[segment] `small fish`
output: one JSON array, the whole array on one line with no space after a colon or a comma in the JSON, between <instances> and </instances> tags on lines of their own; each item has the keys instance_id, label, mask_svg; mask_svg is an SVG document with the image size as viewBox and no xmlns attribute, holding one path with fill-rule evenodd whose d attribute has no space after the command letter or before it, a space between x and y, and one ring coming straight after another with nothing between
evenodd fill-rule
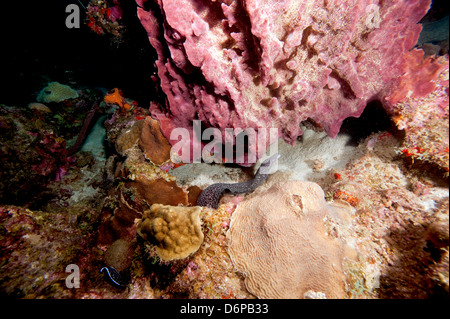
<instances>
[{"instance_id":1,"label":"small fish","mask_svg":"<svg viewBox=\"0 0 450 319\"><path fill-rule=\"evenodd\" d=\"M123 288L127 287L126 286L126 284L121 275L112 267L104 267L99 271L101 272L105 272L112 283L118 287Z\"/></svg>"}]
</instances>

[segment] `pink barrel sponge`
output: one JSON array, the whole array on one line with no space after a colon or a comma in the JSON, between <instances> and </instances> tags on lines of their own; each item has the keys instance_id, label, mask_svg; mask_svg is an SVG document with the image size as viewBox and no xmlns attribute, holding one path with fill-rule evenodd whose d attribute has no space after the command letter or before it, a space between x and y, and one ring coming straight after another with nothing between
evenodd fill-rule
<instances>
[{"instance_id":1,"label":"pink barrel sponge","mask_svg":"<svg viewBox=\"0 0 450 319\"><path fill-rule=\"evenodd\" d=\"M360 116L369 101L377 99L382 101L388 89L402 73L404 54L414 47L422 27L418 23L430 6L430 0L392 0L384 1L368 0L304 1L284 0L248 1L137 0L139 19L146 30L151 44L159 54L156 63L161 87L167 98L167 105L151 108L152 116L160 120L163 133L168 139L174 127L192 128L192 120L200 119L206 127L229 128L278 128L280 137L292 144L302 132L298 124L308 119L315 121L332 137L336 136L344 118Z\"/></svg>"}]
</instances>

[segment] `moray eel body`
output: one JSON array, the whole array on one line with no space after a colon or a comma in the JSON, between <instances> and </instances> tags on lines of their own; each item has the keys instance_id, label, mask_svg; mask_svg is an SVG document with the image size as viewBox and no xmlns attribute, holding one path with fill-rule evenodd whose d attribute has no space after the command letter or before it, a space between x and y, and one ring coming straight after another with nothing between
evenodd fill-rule
<instances>
[{"instance_id":1,"label":"moray eel body","mask_svg":"<svg viewBox=\"0 0 450 319\"><path fill-rule=\"evenodd\" d=\"M271 166L276 162L280 155L279 154L275 154L270 157L264 161L258 169L253 179L248 181L237 183L219 183L213 184L209 186L202 192L197 201L197 206L202 206L217 209L219 201L222 196L226 191L234 195L238 194L247 193L253 192L257 187L265 181L270 174L262 173L262 168L265 168L265 172L269 171Z\"/></svg>"}]
</instances>

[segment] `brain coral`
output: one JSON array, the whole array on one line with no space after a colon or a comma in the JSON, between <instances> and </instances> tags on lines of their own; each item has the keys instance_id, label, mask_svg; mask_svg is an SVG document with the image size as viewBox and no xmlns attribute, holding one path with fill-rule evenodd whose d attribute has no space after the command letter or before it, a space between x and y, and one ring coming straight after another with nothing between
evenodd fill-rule
<instances>
[{"instance_id":1,"label":"brain coral","mask_svg":"<svg viewBox=\"0 0 450 319\"><path fill-rule=\"evenodd\" d=\"M153 204L149 210L144 212L142 222L139 227L138 232L143 238L152 240L157 245L156 252L162 261L167 261L184 258L197 251L202 243L204 236L201 230L201 225L200 214L201 208L197 206L193 207L173 206L157 204Z\"/></svg>"},{"instance_id":2,"label":"brain coral","mask_svg":"<svg viewBox=\"0 0 450 319\"><path fill-rule=\"evenodd\" d=\"M151 44L159 54L156 63L161 87L167 98L167 106L151 105L152 116L160 121L163 134L169 139L172 129L176 127L192 128L192 120L200 119L207 127L230 128L278 128L280 136L292 144L302 132L298 124L310 118L323 127L330 136L336 136L344 119L351 116L360 116L368 102L375 99L383 100L385 92L402 73L401 66L405 55L417 42L421 28L418 23L430 6L430 0L395 0L383 1L371 0L307 1L277 0L257 1L253 0L239 1L228 0L214 1L180 0L137 0L139 19L146 30ZM248 146L253 151L257 144Z\"/></svg>"},{"instance_id":3,"label":"brain coral","mask_svg":"<svg viewBox=\"0 0 450 319\"><path fill-rule=\"evenodd\" d=\"M341 298L345 297L344 273L342 263L344 255L344 247L340 241L327 237L323 219L328 213L331 206L324 200L324 193L320 186L313 182L290 181L286 183L277 183L261 194L244 200L233 214L230 227L227 236L229 240L229 254L236 269L244 274L246 288L253 294L261 298L303 298L308 291L324 293L327 298Z\"/></svg>"}]
</instances>

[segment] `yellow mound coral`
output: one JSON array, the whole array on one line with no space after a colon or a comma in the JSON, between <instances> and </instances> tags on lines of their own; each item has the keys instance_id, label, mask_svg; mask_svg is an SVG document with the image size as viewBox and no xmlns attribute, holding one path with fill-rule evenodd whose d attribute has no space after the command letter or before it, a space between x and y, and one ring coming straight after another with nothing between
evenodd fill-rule
<instances>
[{"instance_id":1,"label":"yellow mound coral","mask_svg":"<svg viewBox=\"0 0 450 319\"><path fill-rule=\"evenodd\" d=\"M204 236L201 230L201 222L200 217L201 207L193 207L173 206L157 204L153 204L150 209L144 212L142 221L138 229L138 233L145 239L153 241L157 245L156 252L162 261L167 261L184 258L197 251L203 242Z\"/></svg>"},{"instance_id":2,"label":"yellow mound coral","mask_svg":"<svg viewBox=\"0 0 450 319\"><path fill-rule=\"evenodd\" d=\"M236 269L245 275L245 284L249 292L261 298L304 298L308 292L323 293L328 298L345 298L345 277L342 263L344 255L344 246L339 239L328 237L324 220L327 215L337 215L343 208L342 204L338 207L326 203L323 191L319 185L311 182L290 181L286 183L278 183L259 195L248 198L242 202L232 216L230 228L227 234L229 242L229 254Z\"/></svg>"}]
</instances>

